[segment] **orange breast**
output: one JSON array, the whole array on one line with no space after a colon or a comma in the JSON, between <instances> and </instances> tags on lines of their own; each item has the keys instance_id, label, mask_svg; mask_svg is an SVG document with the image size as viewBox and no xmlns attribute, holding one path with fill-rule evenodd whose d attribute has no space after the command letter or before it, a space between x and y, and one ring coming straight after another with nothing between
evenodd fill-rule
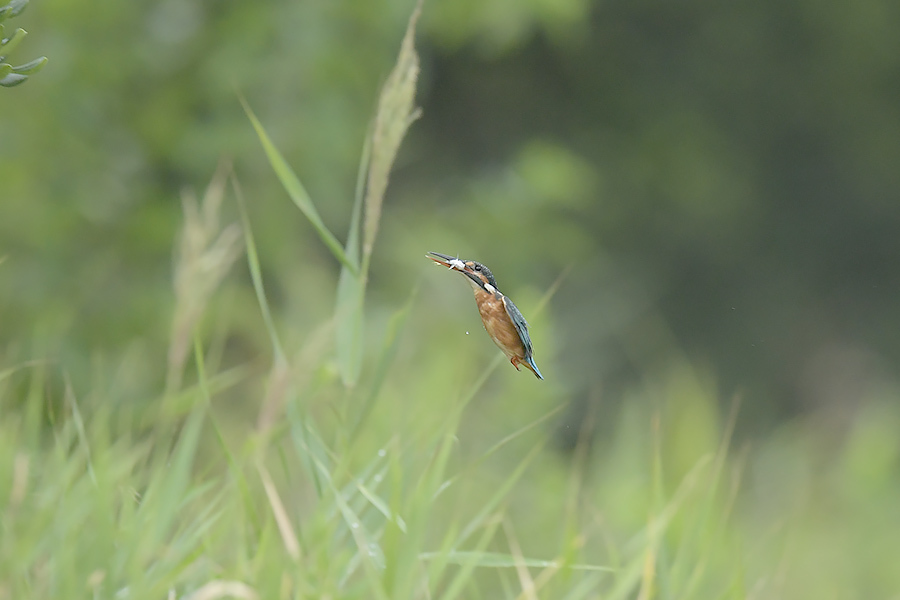
<instances>
[{"instance_id":1,"label":"orange breast","mask_svg":"<svg viewBox=\"0 0 900 600\"><path fill-rule=\"evenodd\" d=\"M510 358L515 356L524 360L525 353L524 346L503 304L502 298L488 293L478 288L475 292L475 298L485 329L498 347Z\"/></svg>"}]
</instances>

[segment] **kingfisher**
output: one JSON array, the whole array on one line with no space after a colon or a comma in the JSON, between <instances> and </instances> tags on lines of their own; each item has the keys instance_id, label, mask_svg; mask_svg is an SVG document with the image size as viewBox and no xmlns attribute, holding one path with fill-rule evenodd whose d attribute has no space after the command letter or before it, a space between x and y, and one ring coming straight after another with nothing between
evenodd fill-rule
<instances>
[{"instance_id":1,"label":"kingfisher","mask_svg":"<svg viewBox=\"0 0 900 600\"><path fill-rule=\"evenodd\" d=\"M437 263L464 275L473 288L476 303L485 329L495 343L510 360L511 364L518 370L520 364L526 366L537 378L544 380L534 360L532 343L528 331L528 325L524 317L511 300L497 289L497 283L492 273L484 264L471 260L464 260L435 252L429 252L426 256Z\"/></svg>"}]
</instances>

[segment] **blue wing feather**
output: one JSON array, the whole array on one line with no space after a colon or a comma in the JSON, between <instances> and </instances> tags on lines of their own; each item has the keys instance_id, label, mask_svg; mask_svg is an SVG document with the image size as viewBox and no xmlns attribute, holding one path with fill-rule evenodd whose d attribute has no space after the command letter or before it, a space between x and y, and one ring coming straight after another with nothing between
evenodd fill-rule
<instances>
[{"instance_id":1,"label":"blue wing feather","mask_svg":"<svg viewBox=\"0 0 900 600\"><path fill-rule=\"evenodd\" d=\"M503 302L507 313L512 321L524 347L526 359L531 358L533 351L532 343L528 331L528 326L524 317L511 300L507 297L503 295Z\"/></svg>"}]
</instances>

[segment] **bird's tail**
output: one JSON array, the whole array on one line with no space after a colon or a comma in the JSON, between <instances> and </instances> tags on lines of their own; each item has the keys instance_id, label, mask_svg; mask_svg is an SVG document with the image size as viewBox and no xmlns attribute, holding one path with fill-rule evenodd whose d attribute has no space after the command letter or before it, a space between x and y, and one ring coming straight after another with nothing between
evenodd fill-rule
<instances>
[{"instance_id":1,"label":"bird's tail","mask_svg":"<svg viewBox=\"0 0 900 600\"><path fill-rule=\"evenodd\" d=\"M533 358L529 355L523 363L534 373L536 377L542 380L544 379Z\"/></svg>"}]
</instances>

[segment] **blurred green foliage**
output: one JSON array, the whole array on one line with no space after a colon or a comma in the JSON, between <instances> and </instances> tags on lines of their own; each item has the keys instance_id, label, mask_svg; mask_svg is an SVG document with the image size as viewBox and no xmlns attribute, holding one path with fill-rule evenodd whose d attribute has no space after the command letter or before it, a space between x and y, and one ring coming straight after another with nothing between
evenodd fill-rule
<instances>
[{"instance_id":1,"label":"blurred green foliage","mask_svg":"<svg viewBox=\"0 0 900 600\"><path fill-rule=\"evenodd\" d=\"M900 355L893 298L900 292L888 258L897 253L900 117L896 99L895 3L869 0L851 10L839 3L767 0L750 6L549 0L526 2L437 2L423 15L421 104L425 115L402 154L387 208L399 223L372 269L375 287L389 293L419 254L432 247L481 259L496 269L509 292L546 287L563 268L574 263L575 273L555 304L561 372L579 397L628 385L636 368L619 339L654 309L670 324L679 345L714 363L724 385L751 393L750 420L764 425L779 416L824 405L808 381L833 351L868 356L844 380L879 378ZM391 65L390 43L401 32L408 7L405 2L300 2L256 8L234 3L108 3L90 15L58 0L46 0L19 18L41 31L41 45L60 62L39 89L19 89L14 99L17 117L0 123L4 213L0 233L10 257L0 303L6 339L27 339L77 358L148 334L147 322L165 322L163 282L181 186L199 186L222 155L231 156L256 205L281 194L262 161L233 93L240 88L318 203L326 226L341 233L351 211L355 169L379 87ZM334 277L311 243L309 232L284 203L269 202L253 216L263 232L260 249L275 272L288 274L302 255L312 283ZM286 277L274 283L285 307L324 306L328 299Z\"/></svg>"},{"instance_id":2,"label":"blurred green foliage","mask_svg":"<svg viewBox=\"0 0 900 600\"><path fill-rule=\"evenodd\" d=\"M0 515L0 597L50 597L74 588L107 597L130 585L157 598L174 588L178 598L221 579L239 581L266 597L452 596L582 598L598 592L610 598L885 597L899 589L893 547L900 524L900 448L896 442L900 345L894 258L900 251L900 118L896 2L779 1L731 4L558 0L436 1L424 7L417 46L422 62L416 104L424 109L397 156L375 229L363 223L361 180L369 129L413 4L396 0L274 3L102 2L91 10L60 0L43 0L18 19L38 34L55 66L29 85L0 96L0 274ZM503 366L479 325L468 286L423 259L429 249L482 260L529 319L544 383ZM319 218L312 222L290 202L237 98L242 93ZM192 199L225 156L240 184L226 192L221 172L200 203ZM235 261L237 221L242 221L250 269ZM545 311L540 300L570 266ZM609 567L613 571L560 568L560 564ZM320 239L334 231L332 252Z\"/></svg>"},{"instance_id":3,"label":"blurred green foliage","mask_svg":"<svg viewBox=\"0 0 900 600\"><path fill-rule=\"evenodd\" d=\"M25 82L29 76L39 71L47 63L47 57L41 57L18 66L14 66L6 61L7 57L23 40L27 33L23 28L17 28L9 37L5 37L5 28L3 22L20 14L27 7L28 0L13 0L0 8L0 87L13 87Z\"/></svg>"}]
</instances>

